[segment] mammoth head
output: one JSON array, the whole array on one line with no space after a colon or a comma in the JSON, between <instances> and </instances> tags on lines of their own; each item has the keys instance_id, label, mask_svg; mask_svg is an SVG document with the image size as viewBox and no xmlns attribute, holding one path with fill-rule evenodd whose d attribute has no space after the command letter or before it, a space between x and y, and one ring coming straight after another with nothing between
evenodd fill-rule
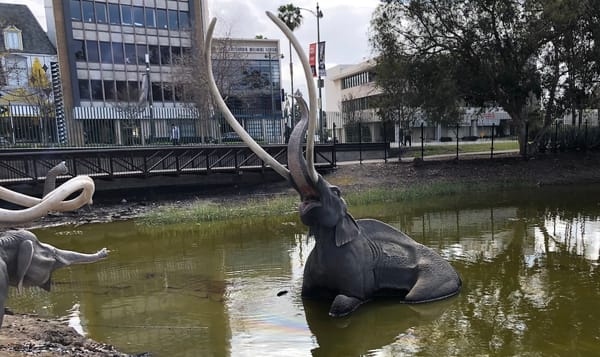
<instances>
[{"instance_id":1,"label":"mammoth head","mask_svg":"<svg viewBox=\"0 0 600 357\"><path fill-rule=\"evenodd\" d=\"M314 167L314 137L316 125L317 105L316 88L307 56L292 32L281 20L268 11L267 16L274 22L287 37L297 53L303 67L308 89L309 105L298 95L297 100L300 107L301 119L292 132L288 144L288 169L262 149L249 135L235 118L225 103L216 85L212 71L211 54L212 40L216 19L212 20L207 30L204 54L209 88L214 100L229 124L256 155L283 177L299 192L302 202L299 208L302 222L312 228L321 227L335 229L336 235L336 244L341 245L353 239L358 233L358 228L355 221L347 212L346 204L340 195L340 190L326 182L316 171ZM305 136L306 140L305 156L303 150Z\"/></svg>"}]
</instances>

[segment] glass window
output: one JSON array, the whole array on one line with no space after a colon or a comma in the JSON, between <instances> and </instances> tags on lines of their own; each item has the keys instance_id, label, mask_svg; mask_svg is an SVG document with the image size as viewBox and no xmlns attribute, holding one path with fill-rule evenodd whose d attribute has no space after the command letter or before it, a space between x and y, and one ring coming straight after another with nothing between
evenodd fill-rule
<instances>
[{"instance_id":1,"label":"glass window","mask_svg":"<svg viewBox=\"0 0 600 357\"><path fill-rule=\"evenodd\" d=\"M156 65L160 64L160 58L158 46L154 45L149 45L149 58L150 64L152 64Z\"/></svg>"},{"instance_id":2,"label":"glass window","mask_svg":"<svg viewBox=\"0 0 600 357\"><path fill-rule=\"evenodd\" d=\"M172 59L172 61L177 60L180 56L181 58L181 48L179 47L171 47Z\"/></svg>"},{"instance_id":3,"label":"glass window","mask_svg":"<svg viewBox=\"0 0 600 357\"><path fill-rule=\"evenodd\" d=\"M127 88L126 81L117 81L115 82L116 86L116 96L117 100L122 101L128 101L129 98L127 92Z\"/></svg>"},{"instance_id":4,"label":"glass window","mask_svg":"<svg viewBox=\"0 0 600 357\"><path fill-rule=\"evenodd\" d=\"M81 4L79 0L78 0L70 0L70 5L71 19L77 21L82 21Z\"/></svg>"},{"instance_id":5,"label":"glass window","mask_svg":"<svg viewBox=\"0 0 600 357\"><path fill-rule=\"evenodd\" d=\"M107 22L106 11L106 4L97 2L95 4L96 18L96 22L101 23L105 23Z\"/></svg>"},{"instance_id":6,"label":"glass window","mask_svg":"<svg viewBox=\"0 0 600 357\"><path fill-rule=\"evenodd\" d=\"M161 29L167 29L168 27L167 17L167 13L166 9L158 9L156 10L157 22L157 27Z\"/></svg>"},{"instance_id":7,"label":"glass window","mask_svg":"<svg viewBox=\"0 0 600 357\"><path fill-rule=\"evenodd\" d=\"M155 14L155 10L152 8L147 8L145 9L146 19L146 26L152 28L156 27Z\"/></svg>"},{"instance_id":8,"label":"glass window","mask_svg":"<svg viewBox=\"0 0 600 357\"><path fill-rule=\"evenodd\" d=\"M168 10L168 15L169 29L178 29L178 17L177 10Z\"/></svg>"},{"instance_id":9,"label":"glass window","mask_svg":"<svg viewBox=\"0 0 600 357\"><path fill-rule=\"evenodd\" d=\"M134 24L136 26L142 27L145 26L145 18L144 9L145 8L137 6L133 8Z\"/></svg>"},{"instance_id":10,"label":"glass window","mask_svg":"<svg viewBox=\"0 0 600 357\"><path fill-rule=\"evenodd\" d=\"M160 46L160 62L162 65L166 65L171 64L171 58L170 47L168 46Z\"/></svg>"},{"instance_id":11,"label":"glass window","mask_svg":"<svg viewBox=\"0 0 600 357\"><path fill-rule=\"evenodd\" d=\"M105 42L101 41L100 43L99 41L100 49L100 58L102 63L112 63L112 48L110 42Z\"/></svg>"},{"instance_id":12,"label":"glass window","mask_svg":"<svg viewBox=\"0 0 600 357\"><path fill-rule=\"evenodd\" d=\"M76 62L77 61L85 61L86 57L85 44L83 40L73 40L72 47L72 51L75 55Z\"/></svg>"},{"instance_id":13,"label":"glass window","mask_svg":"<svg viewBox=\"0 0 600 357\"><path fill-rule=\"evenodd\" d=\"M125 56L124 60L126 64L132 64L136 63L136 58L135 45L133 44L126 44L124 45L125 49Z\"/></svg>"},{"instance_id":14,"label":"glass window","mask_svg":"<svg viewBox=\"0 0 600 357\"><path fill-rule=\"evenodd\" d=\"M100 80L92 80L90 81L91 89L91 94L92 100L104 100L103 95L102 81Z\"/></svg>"},{"instance_id":15,"label":"glass window","mask_svg":"<svg viewBox=\"0 0 600 357\"><path fill-rule=\"evenodd\" d=\"M87 61L90 62L100 62L100 59L98 49L98 42L96 41L87 40L86 43L86 47Z\"/></svg>"},{"instance_id":16,"label":"glass window","mask_svg":"<svg viewBox=\"0 0 600 357\"><path fill-rule=\"evenodd\" d=\"M121 5L121 14L122 24L125 25L131 25L133 24L132 17L132 7L129 5Z\"/></svg>"},{"instance_id":17,"label":"glass window","mask_svg":"<svg viewBox=\"0 0 600 357\"><path fill-rule=\"evenodd\" d=\"M113 42L112 45L112 52L115 65L116 64L121 64L125 63L125 58L123 48L123 44L119 42Z\"/></svg>"},{"instance_id":18,"label":"glass window","mask_svg":"<svg viewBox=\"0 0 600 357\"><path fill-rule=\"evenodd\" d=\"M179 27L182 29L186 29L190 28L189 16L188 12L184 11L180 11L179 14Z\"/></svg>"},{"instance_id":19,"label":"glass window","mask_svg":"<svg viewBox=\"0 0 600 357\"><path fill-rule=\"evenodd\" d=\"M145 64L145 54L147 53L147 49L146 45L141 44L137 44L139 45L136 45L137 55L137 63L140 64Z\"/></svg>"},{"instance_id":20,"label":"glass window","mask_svg":"<svg viewBox=\"0 0 600 357\"><path fill-rule=\"evenodd\" d=\"M173 101L173 91L171 85L171 83L164 83L163 81L163 92L164 100L165 102L172 101Z\"/></svg>"},{"instance_id":21,"label":"glass window","mask_svg":"<svg viewBox=\"0 0 600 357\"><path fill-rule=\"evenodd\" d=\"M160 84L160 83L153 82L151 87L152 89L152 95L153 101L157 102L161 102L163 101L162 94L162 88Z\"/></svg>"},{"instance_id":22,"label":"glass window","mask_svg":"<svg viewBox=\"0 0 600 357\"><path fill-rule=\"evenodd\" d=\"M94 6L93 2L89 1L82 1L82 14L83 21L88 22L95 22L94 10Z\"/></svg>"},{"instance_id":23,"label":"glass window","mask_svg":"<svg viewBox=\"0 0 600 357\"><path fill-rule=\"evenodd\" d=\"M79 93L80 99L88 100L91 99L89 85L89 81L85 79L80 79L79 82Z\"/></svg>"},{"instance_id":24,"label":"glass window","mask_svg":"<svg viewBox=\"0 0 600 357\"><path fill-rule=\"evenodd\" d=\"M8 29L4 30L4 44L6 49L13 50L23 50L22 46L21 31L14 27L9 27Z\"/></svg>"},{"instance_id":25,"label":"glass window","mask_svg":"<svg viewBox=\"0 0 600 357\"><path fill-rule=\"evenodd\" d=\"M105 100L110 101L108 100L113 101L116 99L115 92L115 85L114 81L110 80L105 80L104 82L103 80L104 90L104 94Z\"/></svg>"},{"instance_id":26,"label":"glass window","mask_svg":"<svg viewBox=\"0 0 600 357\"><path fill-rule=\"evenodd\" d=\"M127 81L128 100L130 101L135 100L140 97L139 96L139 91L138 82L136 81Z\"/></svg>"},{"instance_id":27,"label":"glass window","mask_svg":"<svg viewBox=\"0 0 600 357\"><path fill-rule=\"evenodd\" d=\"M108 5L109 15L110 24L120 25L121 24L119 6L118 4L109 3Z\"/></svg>"},{"instance_id":28,"label":"glass window","mask_svg":"<svg viewBox=\"0 0 600 357\"><path fill-rule=\"evenodd\" d=\"M183 101L184 99L184 95L183 86L181 85L176 85L174 89L174 97L176 101Z\"/></svg>"}]
</instances>

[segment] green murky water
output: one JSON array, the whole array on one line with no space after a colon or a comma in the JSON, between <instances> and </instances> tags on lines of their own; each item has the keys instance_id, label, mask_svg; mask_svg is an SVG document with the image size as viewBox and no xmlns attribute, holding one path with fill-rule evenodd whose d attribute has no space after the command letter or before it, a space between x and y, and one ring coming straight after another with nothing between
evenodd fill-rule
<instances>
[{"instance_id":1,"label":"green murky water","mask_svg":"<svg viewBox=\"0 0 600 357\"><path fill-rule=\"evenodd\" d=\"M31 288L19 297L13 289L7 304L17 311L64 317L91 337L131 353L150 352L156 356L477 356L588 356L600 354L600 275L599 267L600 239L600 189L588 187L570 187L560 189L542 188L525 192L499 193L473 197L453 197L408 205L401 204L350 208L356 217L376 217L401 229L446 257L461 274L465 286L460 295L443 302L412 306L386 302L368 303L347 319L327 318L328 304L302 301L300 294L303 264L313 244L304 238L305 229L294 216L150 229L128 222L36 230L42 240L64 248L91 252L105 246L112 250L110 258L99 263L65 269L55 274L52 294Z\"/></svg>"}]
</instances>

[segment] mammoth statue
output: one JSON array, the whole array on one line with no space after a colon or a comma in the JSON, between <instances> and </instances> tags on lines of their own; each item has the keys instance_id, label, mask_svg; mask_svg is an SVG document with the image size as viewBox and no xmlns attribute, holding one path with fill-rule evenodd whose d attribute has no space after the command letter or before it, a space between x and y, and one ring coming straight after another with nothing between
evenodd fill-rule
<instances>
[{"instance_id":1,"label":"mammoth statue","mask_svg":"<svg viewBox=\"0 0 600 357\"><path fill-rule=\"evenodd\" d=\"M56 248L48 244L40 242L34 234L26 230L12 230L0 233L0 327L1 327L4 315L4 306L8 293L8 286L16 286L19 291L25 286L38 286L49 292L51 287L51 274L56 269L74 264L92 263L107 257L109 251L105 248L93 254L85 254Z\"/></svg>"},{"instance_id":2,"label":"mammoth statue","mask_svg":"<svg viewBox=\"0 0 600 357\"><path fill-rule=\"evenodd\" d=\"M70 179L58 187L55 187L57 176L66 174L68 170L64 161L50 169L46 177L44 188L44 193L41 199L19 193L0 186L0 199L7 201L26 208L14 210L0 208L0 223L5 223L12 224L29 222L45 216L51 211L62 212L76 210L84 205L92 203L92 198L95 188L94 181L88 176L80 175ZM69 196L77 191L81 191L74 199L66 200Z\"/></svg>"},{"instance_id":3,"label":"mammoth statue","mask_svg":"<svg viewBox=\"0 0 600 357\"><path fill-rule=\"evenodd\" d=\"M288 27L272 13L267 12L267 16L284 32L296 50L303 66L307 82L309 95L309 107L301 97L297 98L302 116L289 138L287 168L265 152L244 130L231 113L222 99L212 75L211 56L211 42L215 24L214 18L208 27L205 44L205 60L207 65L210 90L217 104L230 125L256 154L289 182L299 193L301 200L299 211L302 222L309 227L309 234L315 238L315 245L306 262L303 275L302 294L304 298L326 299L332 301L329 311L329 316L346 316L365 302L380 296L395 297L407 303L424 303L443 299L457 294L461 287L460 277L450 264L430 248L418 243L402 232L382 222L371 219L355 219L349 214L340 189L329 184L314 168L314 135L316 123L316 90L306 55ZM303 141L306 136L306 157L303 156Z\"/></svg>"}]
</instances>

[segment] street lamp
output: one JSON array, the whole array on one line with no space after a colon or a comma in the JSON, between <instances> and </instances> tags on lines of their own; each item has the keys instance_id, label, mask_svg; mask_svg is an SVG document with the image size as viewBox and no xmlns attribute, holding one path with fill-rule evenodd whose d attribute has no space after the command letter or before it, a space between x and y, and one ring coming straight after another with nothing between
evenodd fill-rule
<instances>
[{"instance_id":1,"label":"street lamp","mask_svg":"<svg viewBox=\"0 0 600 357\"><path fill-rule=\"evenodd\" d=\"M145 53L146 77L147 85L145 94L149 105L150 131L150 140L153 141L155 136L155 128L153 118L154 117L153 110L153 97L151 88L150 73L150 57L149 53Z\"/></svg>"},{"instance_id":2,"label":"street lamp","mask_svg":"<svg viewBox=\"0 0 600 357\"><path fill-rule=\"evenodd\" d=\"M319 129L320 139L322 140L324 134L323 121L322 98L322 92L323 82L321 76L321 71L318 67L318 79L317 83L318 91L318 109ZM316 12L310 9L304 8L299 9L307 11L316 17L317 27L317 68L318 66L319 55L320 41L320 23L319 19L323 17L323 13L320 9L318 2L317 1L316 8Z\"/></svg>"}]
</instances>

